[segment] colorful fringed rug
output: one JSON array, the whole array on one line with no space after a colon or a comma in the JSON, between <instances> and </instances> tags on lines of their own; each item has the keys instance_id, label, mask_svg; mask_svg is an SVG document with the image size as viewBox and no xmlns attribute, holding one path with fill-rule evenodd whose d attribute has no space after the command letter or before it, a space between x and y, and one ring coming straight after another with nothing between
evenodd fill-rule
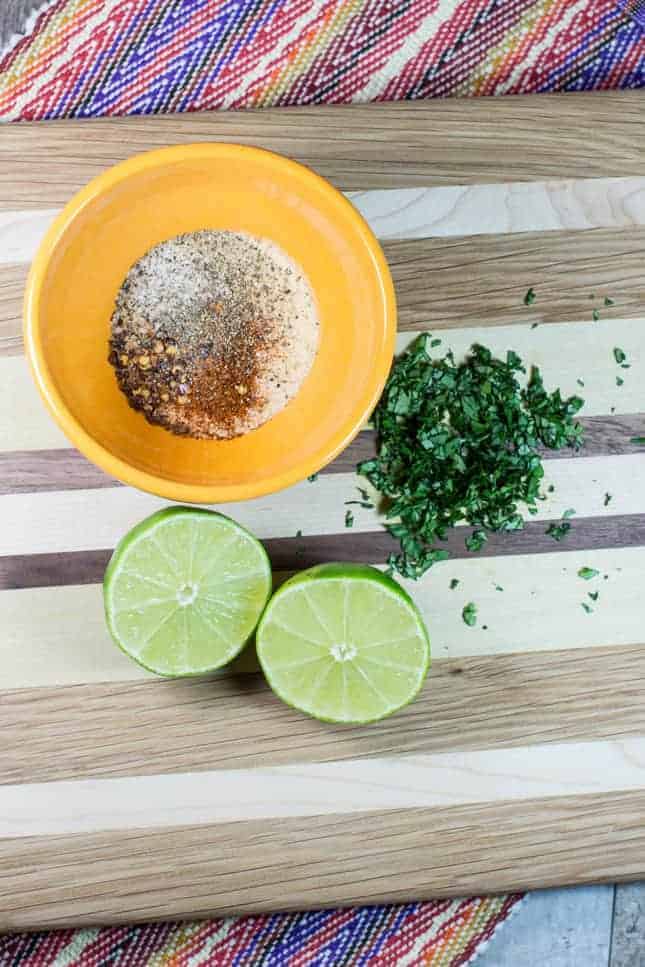
<instances>
[{"instance_id":1,"label":"colorful fringed rug","mask_svg":"<svg viewBox=\"0 0 645 967\"><path fill-rule=\"evenodd\" d=\"M18 120L301 104L645 86L645 47L642 33L615 2L605 0L321 0L51 0L40 7L0 54L0 120ZM7 936L0 938L0 966L151 965L279 965L285 967L364 965L387 967L422 964L445 967L468 964L520 901L519 894L506 897L441 901L385 907L215 921Z\"/></svg>"}]
</instances>

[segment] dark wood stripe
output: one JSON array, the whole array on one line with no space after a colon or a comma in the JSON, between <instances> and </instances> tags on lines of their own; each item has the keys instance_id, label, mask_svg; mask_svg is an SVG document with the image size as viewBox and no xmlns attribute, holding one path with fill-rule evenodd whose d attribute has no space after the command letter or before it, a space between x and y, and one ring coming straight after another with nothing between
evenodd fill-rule
<instances>
[{"instance_id":1,"label":"dark wood stripe","mask_svg":"<svg viewBox=\"0 0 645 967\"><path fill-rule=\"evenodd\" d=\"M555 231L384 242L384 247L396 286L399 329L403 330L461 328L465 326L494 326L518 323L553 323L592 320L592 310L597 307L602 319L621 318L642 318L645 299L645 274L643 270L643 253L645 249L645 227L623 227L580 231ZM523 305L523 298L530 285L537 294L536 302L529 309ZM614 306L604 307L604 296L614 299ZM579 363L584 370L584 358Z\"/></svg>"},{"instance_id":2,"label":"dark wood stripe","mask_svg":"<svg viewBox=\"0 0 645 967\"><path fill-rule=\"evenodd\" d=\"M523 531L492 534L477 557L494 557L593 549L597 548L641 546L645 544L645 514L573 519L571 531L560 543L547 534L548 521L528 521ZM264 541L275 571L292 571L322 563L338 560L377 564L385 562L389 554L397 550L399 544L384 530L361 533L348 529L344 533L295 537L272 538ZM77 585L100 583L112 549L87 551L16 555L0 557L0 590L48 586ZM473 530L467 526L452 529L447 539L439 545L447 550L455 560L474 556L465 548L464 539Z\"/></svg>"},{"instance_id":3,"label":"dark wood stripe","mask_svg":"<svg viewBox=\"0 0 645 967\"><path fill-rule=\"evenodd\" d=\"M223 677L164 681L152 677L149 681L15 689L0 692L0 784L59 780L224 769L238 769L391 755L422 754L513 747L551 742L588 741L645 734L645 648L640 644L434 660L428 681L418 699L392 719L367 727L335 726L314 721L276 700L260 674L229 674Z\"/></svg>"},{"instance_id":4,"label":"dark wood stripe","mask_svg":"<svg viewBox=\"0 0 645 967\"><path fill-rule=\"evenodd\" d=\"M122 486L119 482L91 463L79 452L70 448L63 449L0 452L0 495L86 489L98 489ZM585 431L585 445L580 451L573 451L567 448L559 451L543 450L542 454L545 459L581 458L593 456L620 455L643 452L643 447L631 442L633 436L645 434L645 413L581 418ZM332 462L320 473L354 473L357 463L375 455L375 440L373 431L365 430Z\"/></svg>"},{"instance_id":5,"label":"dark wood stripe","mask_svg":"<svg viewBox=\"0 0 645 967\"><path fill-rule=\"evenodd\" d=\"M252 821L9 839L0 842L3 897L0 924L2 930L72 927L310 909L505 892L543 887L644 878L645 874L645 790L466 805Z\"/></svg>"},{"instance_id":6,"label":"dark wood stripe","mask_svg":"<svg viewBox=\"0 0 645 967\"><path fill-rule=\"evenodd\" d=\"M0 141L0 209L53 208L64 203L87 181L111 165L142 151L178 143L230 141L261 146L290 156L310 166L343 189L358 189L477 184L570 178L642 175L645 144L640 91L488 98L485 108L475 99L451 99L366 105L294 107L255 111L209 112L160 117L138 117L7 125Z\"/></svg>"}]
</instances>

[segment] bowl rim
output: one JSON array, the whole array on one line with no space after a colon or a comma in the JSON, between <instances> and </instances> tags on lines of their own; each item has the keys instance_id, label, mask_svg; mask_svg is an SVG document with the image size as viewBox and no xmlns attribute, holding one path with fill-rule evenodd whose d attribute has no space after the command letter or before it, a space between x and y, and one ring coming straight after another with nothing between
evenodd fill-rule
<instances>
[{"instance_id":1,"label":"bowl rim","mask_svg":"<svg viewBox=\"0 0 645 967\"><path fill-rule=\"evenodd\" d=\"M347 198L327 180L306 165L264 148L230 142L197 142L150 150L133 156L112 166L91 180L73 196L51 223L41 242L28 274L23 305L23 332L25 351L36 386L50 414L74 446L93 463L121 482L166 499L183 502L212 504L251 499L282 490L316 473L333 460L358 434L376 405L385 385L394 353L397 325L396 298L390 270L378 240L363 217ZM373 263L384 306L384 338L372 366L373 380L371 391L356 418L331 435L328 445L308 460L297 462L287 470L247 483L225 484L191 484L139 469L106 448L85 430L67 406L56 387L48 367L44 351L39 316L42 289L51 260L66 230L87 205L118 183L157 165L190 160L191 156L233 156L239 159L240 154L261 159L270 166L289 169L322 190L331 205L343 210L352 222Z\"/></svg>"}]
</instances>

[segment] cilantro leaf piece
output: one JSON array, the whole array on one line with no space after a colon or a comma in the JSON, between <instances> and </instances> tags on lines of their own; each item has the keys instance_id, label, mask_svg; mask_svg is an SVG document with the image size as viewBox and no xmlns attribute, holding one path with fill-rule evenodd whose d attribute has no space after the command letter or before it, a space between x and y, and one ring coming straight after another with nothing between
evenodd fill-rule
<instances>
[{"instance_id":1,"label":"cilantro leaf piece","mask_svg":"<svg viewBox=\"0 0 645 967\"><path fill-rule=\"evenodd\" d=\"M303 535L301 528L296 531L295 537L297 538L301 538Z\"/></svg>"},{"instance_id":2,"label":"cilantro leaf piece","mask_svg":"<svg viewBox=\"0 0 645 967\"><path fill-rule=\"evenodd\" d=\"M600 313L599 313L598 309L594 308L592 312L592 318L594 322L595 322L599 321L600 317Z\"/></svg>"},{"instance_id":3,"label":"cilantro leaf piece","mask_svg":"<svg viewBox=\"0 0 645 967\"><path fill-rule=\"evenodd\" d=\"M495 590L499 592L503 592L504 590L504 588L503 587L499 585L495 585Z\"/></svg>"},{"instance_id":4,"label":"cilantro leaf piece","mask_svg":"<svg viewBox=\"0 0 645 967\"><path fill-rule=\"evenodd\" d=\"M552 537L558 542L564 539L571 529L571 524L567 521L557 523L551 523L547 529L546 534Z\"/></svg>"},{"instance_id":5,"label":"cilantro leaf piece","mask_svg":"<svg viewBox=\"0 0 645 967\"><path fill-rule=\"evenodd\" d=\"M462 611L462 619L467 626L472 627L476 625L477 619L477 609L474 603L471 602L466 604Z\"/></svg>"},{"instance_id":6,"label":"cilantro leaf piece","mask_svg":"<svg viewBox=\"0 0 645 967\"><path fill-rule=\"evenodd\" d=\"M460 582L459 579L453 578L450 582L450 589L453 590L457 588Z\"/></svg>"},{"instance_id":7,"label":"cilantro leaf piece","mask_svg":"<svg viewBox=\"0 0 645 967\"><path fill-rule=\"evenodd\" d=\"M527 291L524 297L524 306L530 306L534 304L536 300L536 294L532 286Z\"/></svg>"},{"instance_id":8,"label":"cilantro leaf piece","mask_svg":"<svg viewBox=\"0 0 645 967\"><path fill-rule=\"evenodd\" d=\"M571 518L571 517L575 516L576 512L574 508L569 508L564 511L564 512L562 516L563 520L566 520Z\"/></svg>"},{"instance_id":9,"label":"cilantro leaf piece","mask_svg":"<svg viewBox=\"0 0 645 967\"><path fill-rule=\"evenodd\" d=\"M488 538L486 532L481 529L476 529L465 541L465 545L468 550L474 552L481 550Z\"/></svg>"},{"instance_id":10,"label":"cilantro leaf piece","mask_svg":"<svg viewBox=\"0 0 645 967\"><path fill-rule=\"evenodd\" d=\"M633 444L640 445L645 445L645 436L636 436L631 438L630 442Z\"/></svg>"},{"instance_id":11,"label":"cilantro leaf piece","mask_svg":"<svg viewBox=\"0 0 645 967\"><path fill-rule=\"evenodd\" d=\"M613 352L614 359L617 364L621 364L625 362L627 357L624 351L619 347L614 347Z\"/></svg>"},{"instance_id":12,"label":"cilantro leaf piece","mask_svg":"<svg viewBox=\"0 0 645 967\"><path fill-rule=\"evenodd\" d=\"M318 473L315 473L307 477L307 480L310 482L314 482L318 477Z\"/></svg>"},{"instance_id":13,"label":"cilantro leaf piece","mask_svg":"<svg viewBox=\"0 0 645 967\"><path fill-rule=\"evenodd\" d=\"M349 510L347 510L345 516L344 524L346 528L352 528L354 523L354 517L353 513Z\"/></svg>"},{"instance_id":14,"label":"cilantro leaf piece","mask_svg":"<svg viewBox=\"0 0 645 967\"><path fill-rule=\"evenodd\" d=\"M597 602L597 601L599 597L599 593L598 591L594 591L592 592L588 592L588 596L592 601Z\"/></svg>"},{"instance_id":15,"label":"cilantro leaf piece","mask_svg":"<svg viewBox=\"0 0 645 967\"><path fill-rule=\"evenodd\" d=\"M587 602L583 602L582 601L581 606L585 611L588 615L589 614L593 613L593 608L586 603Z\"/></svg>"},{"instance_id":16,"label":"cilantro leaf piece","mask_svg":"<svg viewBox=\"0 0 645 967\"><path fill-rule=\"evenodd\" d=\"M616 303L611 298L607 297L604 298L604 303L605 307L613 306Z\"/></svg>"},{"instance_id":17,"label":"cilantro leaf piece","mask_svg":"<svg viewBox=\"0 0 645 967\"><path fill-rule=\"evenodd\" d=\"M619 376L616 376L616 385L620 387L621 386L624 384L624 379Z\"/></svg>"},{"instance_id":18,"label":"cilantro leaf piece","mask_svg":"<svg viewBox=\"0 0 645 967\"><path fill-rule=\"evenodd\" d=\"M609 504L613 498L613 495L607 492L606 492L604 496L604 500L603 503L605 507L609 505Z\"/></svg>"},{"instance_id":19,"label":"cilantro leaf piece","mask_svg":"<svg viewBox=\"0 0 645 967\"><path fill-rule=\"evenodd\" d=\"M583 566L577 572L579 577L585 580L590 580L596 577L600 573L597 569L585 566Z\"/></svg>"}]
</instances>

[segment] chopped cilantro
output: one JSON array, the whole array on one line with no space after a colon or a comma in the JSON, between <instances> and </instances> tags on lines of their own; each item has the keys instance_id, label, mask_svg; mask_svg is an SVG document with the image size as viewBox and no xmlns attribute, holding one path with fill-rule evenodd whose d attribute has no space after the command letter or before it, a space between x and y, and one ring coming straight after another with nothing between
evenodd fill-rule
<instances>
[{"instance_id":1,"label":"chopped cilantro","mask_svg":"<svg viewBox=\"0 0 645 967\"><path fill-rule=\"evenodd\" d=\"M563 520L566 520L571 518L571 517L575 516L576 512L574 508L569 508L564 511L564 512L562 516Z\"/></svg>"},{"instance_id":2,"label":"chopped cilantro","mask_svg":"<svg viewBox=\"0 0 645 967\"><path fill-rule=\"evenodd\" d=\"M633 444L640 445L645 445L645 436L636 436L631 438L630 442Z\"/></svg>"},{"instance_id":3,"label":"chopped cilantro","mask_svg":"<svg viewBox=\"0 0 645 967\"><path fill-rule=\"evenodd\" d=\"M619 376L616 376L616 385L619 387L623 385L624 383L624 379Z\"/></svg>"},{"instance_id":4,"label":"chopped cilantro","mask_svg":"<svg viewBox=\"0 0 645 967\"><path fill-rule=\"evenodd\" d=\"M533 288L531 286L527 291L524 297L524 306L530 306L534 304L536 300L536 294Z\"/></svg>"},{"instance_id":5,"label":"chopped cilantro","mask_svg":"<svg viewBox=\"0 0 645 967\"><path fill-rule=\"evenodd\" d=\"M471 627L475 626L477 621L477 609L474 603L471 602L466 604L462 611L462 618L465 624Z\"/></svg>"},{"instance_id":6,"label":"chopped cilantro","mask_svg":"<svg viewBox=\"0 0 645 967\"><path fill-rule=\"evenodd\" d=\"M539 324L536 322L535 322L531 324L531 330L533 330L537 328Z\"/></svg>"},{"instance_id":7,"label":"chopped cilantro","mask_svg":"<svg viewBox=\"0 0 645 967\"><path fill-rule=\"evenodd\" d=\"M613 306L615 304L613 299L606 297L604 299L604 303L605 307Z\"/></svg>"},{"instance_id":8,"label":"chopped cilantro","mask_svg":"<svg viewBox=\"0 0 645 967\"><path fill-rule=\"evenodd\" d=\"M310 482L314 482L318 477L318 473L315 473L307 477L307 480Z\"/></svg>"},{"instance_id":9,"label":"chopped cilantro","mask_svg":"<svg viewBox=\"0 0 645 967\"><path fill-rule=\"evenodd\" d=\"M600 317L600 313L599 313L598 309L594 308L592 312L592 318L594 322L595 322L599 321Z\"/></svg>"},{"instance_id":10,"label":"chopped cilantro","mask_svg":"<svg viewBox=\"0 0 645 967\"><path fill-rule=\"evenodd\" d=\"M353 513L349 510L347 510L345 515L345 519L344 523L346 528L352 528L354 523L354 517Z\"/></svg>"},{"instance_id":11,"label":"chopped cilantro","mask_svg":"<svg viewBox=\"0 0 645 967\"><path fill-rule=\"evenodd\" d=\"M621 364L625 362L627 357L624 351L619 347L614 347L613 351L613 355L615 360L617 364Z\"/></svg>"},{"instance_id":12,"label":"chopped cilantro","mask_svg":"<svg viewBox=\"0 0 645 967\"><path fill-rule=\"evenodd\" d=\"M597 569L584 566L577 571L579 577L585 580L590 580L596 577L600 573Z\"/></svg>"},{"instance_id":13,"label":"chopped cilantro","mask_svg":"<svg viewBox=\"0 0 645 967\"><path fill-rule=\"evenodd\" d=\"M296 531L295 537L297 538L301 538L303 536L301 528Z\"/></svg>"},{"instance_id":14,"label":"chopped cilantro","mask_svg":"<svg viewBox=\"0 0 645 967\"><path fill-rule=\"evenodd\" d=\"M592 601L597 602L599 596L599 592L598 591L594 591L592 592L588 592L588 596Z\"/></svg>"},{"instance_id":15,"label":"chopped cilantro","mask_svg":"<svg viewBox=\"0 0 645 967\"><path fill-rule=\"evenodd\" d=\"M548 493L553 493L555 490L555 486L552 484L550 484L547 489Z\"/></svg>"},{"instance_id":16,"label":"chopped cilantro","mask_svg":"<svg viewBox=\"0 0 645 967\"><path fill-rule=\"evenodd\" d=\"M430 348L434 348L440 345L442 341L440 338L433 338L430 342Z\"/></svg>"},{"instance_id":17,"label":"chopped cilantro","mask_svg":"<svg viewBox=\"0 0 645 967\"><path fill-rule=\"evenodd\" d=\"M450 589L453 590L457 588L460 582L459 579L453 578L450 582Z\"/></svg>"},{"instance_id":18,"label":"chopped cilantro","mask_svg":"<svg viewBox=\"0 0 645 967\"><path fill-rule=\"evenodd\" d=\"M581 606L585 611L588 614L593 613L593 608L586 603L587 602L583 602L582 601Z\"/></svg>"},{"instance_id":19,"label":"chopped cilantro","mask_svg":"<svg viewBox=\"0 0 645 967\"><path fill-rule=\"evenodd\" d=\"M584 387L585 385L584 381L581 379L579 378L577 379L577 383L580 387Z\"/></svg>"},{"instance_id":20,"label":"chopped cilantro","mask_svg":"<svg viewBox=\"0 0 645 967\"><path fill-rule=\"evenodd\" d=\"M387 509L385 526L401 547L390 563L394 570L406 578L418 578L449 553L437 543L445 539L449 529L465 521L476 528L466 543L470 550L480 549L488 532L522 530L524 505L532 513L537 506L544 475L540 448L580 447L583 429L575 417L584 403L578 396L564 398L558 389L547 393L539 369L533 367L526 386L519 383L526 370L519 356L511 350L500 360L482 345L474 345L464 362L457 363L452 353L432 359L427 334L418 338L394 363L386 388L372 417L377 435L377 456L360 464L358 469L383 496Z\"/></svg>"},{"instance_id":21,"label":"chopped cilantro","mask_svg":"<svg viewBox=\"0 0 645 967\"><path fill-rule=\"evenodd\" d=\"M609 504L613 498L613 495L607 492L606 492L604 496L604 500L603 503L605 507L609 505Z\"/></svg>"},{"instance_id":22,"label":"chopped cilantro","mask_svg":"<svg viewBox=\"0 0 645 967\"><path fill-rule=\"evenodd\" d=\"M504 588L503 587L499 585L495 585L495 590L499 592L503 592L504 590Z\"/></svg>"}]
</instances>

